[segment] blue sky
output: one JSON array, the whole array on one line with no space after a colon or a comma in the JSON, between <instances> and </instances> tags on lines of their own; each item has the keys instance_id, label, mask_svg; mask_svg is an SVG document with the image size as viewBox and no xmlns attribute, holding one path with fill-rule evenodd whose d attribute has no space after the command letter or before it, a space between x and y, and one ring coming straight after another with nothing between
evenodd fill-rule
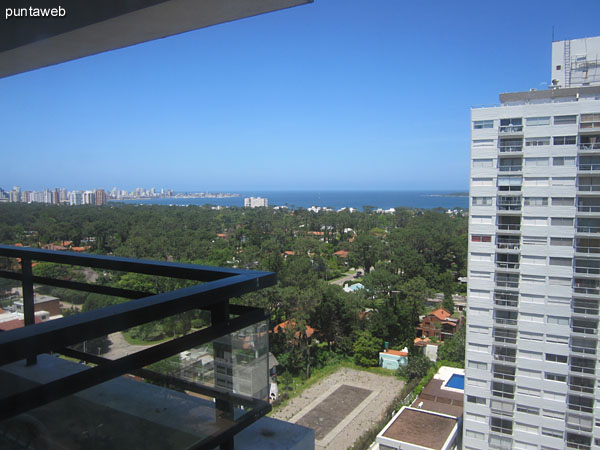
<instances>
[{"instance_id":1,"label":"blue sky","mask_svg":"<svg viewBox=\"0 0 600 450\"><path fill-rule=\"evenodd\" d=\"M229 23L90 57L0 80L1 188L38 189L57 186L78 189L115 186L130 190L138 186L203 191L306 189L420 189L463 190L468 187L470 106L497 104L498 93L545 88L550 76L552 26L557 40L598 35L599 1L485 1L317 0L312 4Z\"/></svg>"}]
</instances>

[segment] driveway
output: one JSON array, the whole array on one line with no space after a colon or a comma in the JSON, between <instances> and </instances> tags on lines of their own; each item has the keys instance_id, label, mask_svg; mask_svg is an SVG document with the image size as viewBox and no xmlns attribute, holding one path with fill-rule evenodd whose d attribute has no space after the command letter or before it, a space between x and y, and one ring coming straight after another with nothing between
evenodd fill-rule
<instances>
[{"instance_id":1,"label":"driveway","mask_svg":"<svg viewBox=\"0 0 600 450\"><path fill-rule=\"evenodd\" d=\"M136 345L132 345L127 342L123 337L121 332L116 332L108 335L108 337L111 343L108 352L101 356L111 359L116 359L136 352L145 349L150 346Z\"/></svg>"},{"instance_id":2,"label":"driveway","mask_svg":"<svg viewBox=\"0 0 600 450\"><path fill-rule=\"evenodd\" d=\"M344 283L354 280L354 274L350 274L340 278L330 281L330 284L336 284L334 285L344 286ZM358 270L359 270L364 273L364 269L359 268Z\"/></svg>"}]
</instances>

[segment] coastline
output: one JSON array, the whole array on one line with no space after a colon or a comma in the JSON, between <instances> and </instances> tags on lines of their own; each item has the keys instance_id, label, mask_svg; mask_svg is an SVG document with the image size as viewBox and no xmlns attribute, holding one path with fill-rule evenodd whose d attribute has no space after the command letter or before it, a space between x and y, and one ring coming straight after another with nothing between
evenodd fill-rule
<instances>
[{"instance_id":1,"label":"coastline","mask_svg":"<svg viewBox=\"0 0 600 450\"><path fill-rule=\"evenodd\" d=\"M269 207L283 207L291 209L308 208L328 209L337 211L346 208L362 211L366 208L371 209L389 210L394 208L431 209L442 208L446 210L463 209L468 209L468 196L457 196L458 192L430 191L318 191L261 191L241 192L237 196L219 197L172 197L141 199L111 200L111 202L119 202L127 204L145 204L195 206L211 205L217 207L244 207L244 197L260 197L267 198Z\"/></svg>"}]
</instances>

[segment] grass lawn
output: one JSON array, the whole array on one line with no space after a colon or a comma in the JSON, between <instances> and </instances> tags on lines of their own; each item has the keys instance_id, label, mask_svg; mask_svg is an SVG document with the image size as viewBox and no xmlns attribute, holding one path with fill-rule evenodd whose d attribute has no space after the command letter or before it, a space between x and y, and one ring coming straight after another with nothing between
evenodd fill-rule
<instances>
[{"instance_id":1,"label":"grass lawn","mask_svg":"<svg viewBox=\"0 0 600 450\"><path fill-rule=\"evenodd\" d=\"M169 340L173 338L174 337L166 337L162 339L158 340L150 341L146 341L142 339L132 337L129 331L123 331L121 334L128 344L133 345L139 345L146 346L158 344Z\"/></svg>"}]
</instances>

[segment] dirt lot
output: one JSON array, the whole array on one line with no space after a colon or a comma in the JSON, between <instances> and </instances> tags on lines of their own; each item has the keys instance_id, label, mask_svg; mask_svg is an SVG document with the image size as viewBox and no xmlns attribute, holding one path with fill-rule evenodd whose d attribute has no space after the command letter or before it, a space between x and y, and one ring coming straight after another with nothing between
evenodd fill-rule
<instances>
[{"instance_id":1,"label":"dirt lot","mask_svg":"<svg viewBox=\"0 0 600 450\"><path fill-rule=\"evenodd\" d=\"M395 377L378 375L366 372L343 368L332 375L306 390L299 396L295 398L284 408L275 413L272 417L312 427L316 432L316 449L341 450L350 447L357 438L371 426L380 419L385 410L402 388L405 383ZM354 392L359 395L354 399L350 400L346 394Z\"/></svg>"}]
</instances>

